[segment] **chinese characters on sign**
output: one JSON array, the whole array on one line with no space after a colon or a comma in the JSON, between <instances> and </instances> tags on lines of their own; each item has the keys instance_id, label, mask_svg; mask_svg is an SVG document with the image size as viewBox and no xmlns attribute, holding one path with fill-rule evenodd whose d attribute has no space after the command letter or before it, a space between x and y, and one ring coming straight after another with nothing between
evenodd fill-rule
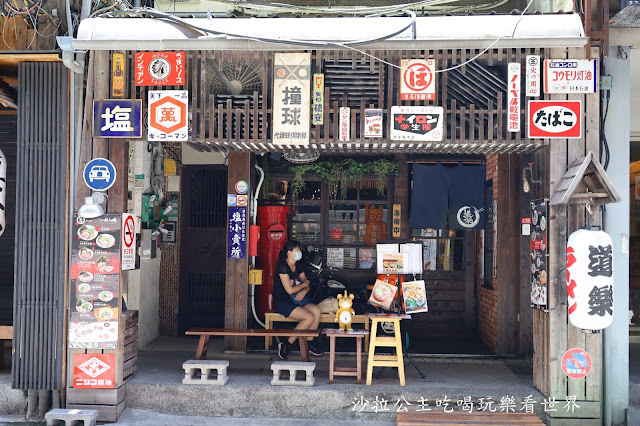
<instances>
[{"instance_id":1,"label":"chinese characters on sign","mask_svg":"<svg viewBox=\"0 0 640 426\"><path fill-rule=\"evenodd\" d=\"M117 349L120 290L120 264L121 214L107 214L94 219L86 219L75 215L74 230L72 237L72 257L70 275L72 293L69 326L69 348Z\"/></svg>"},{"instance_id":2,"label":"chinese characters on sign","mask_svg":"<svg viewBox=\"0 0 640 426\"><path fill-rule=\"evenodd\" d=\"M273 144L305 145L309 144L310 135L309 131L310 127L309 115L310 105L310 94L311 90L310 83L310 53L275 53L274 58L273 129Z\"/></svg>"},{"instance_id":3,"label":"chinese characters on sign","mask_svg":"<svg viewBox=\"0 0 640 426\"><path fill-rule=\"evenodd\" d=\"M582 126L582 105L581 101L541 101L529 100L528 135L529 138L580 138Z\"/></svg>"},{"instance_id":4,"label":"chinese characters on sign","mask_svg":"<svg viewBox=\"0 0 640 426\"><path fill-rule=\"evenodd\" d=\"M417 106L392 106L391 113L391 140L400 141L441 141L443 136L443 107Z\"/></svg>"},{"instance_id":5,"label":"chinese characters on sign","mask_svg":"<svg viewBox=\"0 0 640 426\"><path fill-rule=\"evenodd\" d=\"M521 95L520 74L520 63L508 63L508 89L507 94L508 108L508 132L520 132L520 99Z\"/></svg>"},{"instance_id":6,"label":"chinese characters on sign","mask_svg":"<svg viewBox=\"0 0 640 426\"><path fill-rule=\"evenodd\" d=\"M591 370L592 362L590 355L585 351L579 348L574 348L565 352L561 360L561 367L563 371L569 378L576 379L581 379L587 376Z\"/></svg>"},{"instance_id":7,"label":"chinese characters on sign","mask_svg":"<svg viewBox=\"0 0 640 426\"><path fill-rule=\"evenodd\" d=\"M183 86L185 82L185 52L141 52L135 54L135 82L136 86Z\"/></svg>"},{"instance_id":8,"label":"chinese characters on sign","mask_svg":"<svg viewBox=\"0 0 640 426\"><path fill-rule=\"evenodd\" d=\"M247 231L246 227L247 219L246 213L247 209L246 207L228 207L228 259L244 259L246 255L246 249Z\"/></svg>"},{"instance_id":9,"label":"chinese characters on sign","mask_svg":"<svg viewBox=\"0 0 640 426\"><path fill-rule=\"evenodd\" d=\"M136 100L95 99L93 105L93 137L98 138L142 138L142 100Z\"/></svg>"},{"instance_id":10,"label":"chinese characters on sign","mask_svg":"<svg viewBox=\"0 0 640 426\"><path fill-rule=\"evenodd\" d=\"M364 138L375 138L382 137L382 132L383 120L382 109L365 109Z\"/></svg>"},{"instance_id":11,"label":"chinese characters on sign","mask_svg":"<svg viewBox=\"0 0 640 426\"><path fill-rule=\"evenodd\" d=\"M88 388L92 389L109 388L115 388L115 354L111 353L95 354L74 354L74 365L73 388Z\"/></svg>"},{"instance_id":12,"label":"chinese characters on sign","mask_svg":"<svg viewBox=\"0 0 640 426\"><path fill-rule=\"evenodd\" d=\"M393 238L399 238L401 235L401 204L393 204L392 230Z\"/></svg>"},{"instance_id":13,"label":"chinese characters on sign","mask_svg":"<svg viewBox=\"0 0 640 426\"><path fill-rule=\"evenodd\" d=\"M148 141L188 141L188 122L187 118L188 106L188 91L184 90L171 90L167 91L148 91L149 106Z\"/></svg>"},{"instance_id":14,"label":"chinese characters on sign","mask_svg":"<svg viewBox=\"0 0 640 426\"><path fill-rule=\"evenodd\" d=\"M597 92L597 60L544 60L544 71L545 93L593 93Z\"/></svg>"},{"instance_id":15,"label":"chinese characters on sign","mask_svg":"<svg viewBox=\"0 0 640 426\"><path fill-rule=\"evenodd\" d=\"M536 55L526 55L526 75L525 96L530 97L536 97L540 95L540 56Z\"/></svg>"},{"instance_id":16,"label":"chinese characters on sign","mask_svg":"<svg viewBox=\"0 0 640 426\"><path fill-rule=\"evenodd\" d=\"M312 110L312 125L324 125L324 74L313 74Z\"/></svg>"},{"instance_id":17,"label":"chinese characters on sign","mask_svg":"<svg viewBox=\"0 0 640 426\"><path fill-rule=\"evenodd\" d=\"M400 92L401 100L435 100L436 97L435 92L436 81L435 74L435 59L424 60L418 59L401 60L401 70L402 74Z\"/></svg>"},{"instance_id":18,"label":"chinese characters on sign","mask_svg":"<svg viewBox=\"0 0 640 426\"><path fill-rule=\"evenodd\" d=\"M548 285L548 266L547 262L548 256L547 246L548 242L547 203L547 199L540 199L531 201L531 223L532 227L531 234L531 307L546 311L547 307Z\"/></svg>"},{"instance_id":19,"label":"chinese characters on sign","mask_svg":"<svg viewBox=\"0 0 640 426\"><path fill-rule=\"evenodd\" d=\"M350 135L350 107L340 107L340 118L339 127L340 125L339 140L342 141L349 141Z\"/></svg>"},{"instance_id":20,"label":"chinese characters on sign","mask_svg":"<svg viewBox=\"0 0 640 426\"><path fill-rule=\"evenodd\" d=\"M595 330L603 329L611 325L613 318L613 264L612 241L609 235L603 231L594 231L582 229L570 234L567 245L567 300L569 319L574 326L582 329Z\"/></svg>"},{"instance_id":21,"label":"chinese characters on sign","mask_svg":"<svg viewBox=\"0 0 640 426\"><path fill-rule=\"evenodd\" d=\"M122 218L123 227L122 232L122 257L121 270L130 270L135 269L136 247L136 235L135 216L127 213L123 213Z\"/></svg>"}]
</instances>

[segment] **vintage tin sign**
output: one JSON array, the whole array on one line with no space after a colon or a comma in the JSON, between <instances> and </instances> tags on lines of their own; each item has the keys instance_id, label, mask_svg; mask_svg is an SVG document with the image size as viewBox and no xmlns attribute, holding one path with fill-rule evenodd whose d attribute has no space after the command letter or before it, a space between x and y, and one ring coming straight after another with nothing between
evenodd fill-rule
<instances>
[{"instance_id":1,"label":"vintage tin sign","mask_svg":"<svg viewBox=\"0 0 640 426\"><path fill-rule=\"evenodd\" d=\"M311 74L311 53L274 53L273 120L273 143L279 145L308 145L310 138L310 112Z\"/></svg>"},{"instance_id":2,"label":"vintage tin sign","mask_svg":"<svg viewBox=\"0 0 640 426\"><path fill-rule=\"evenodd\" d=\"M346 107L341 107L339 112L340 116L339 129L340 129L339 134L339 141L349 141L350 137L350 108Z\"/></svg>"},{"instance_id":3,"label":"vintage tin sign","mask_svg":"<svg viewBox=\"0 0 640 426\"><path fill-rule=\"evenodd\" d=\"M421 59L412 59L410 60L401 60L401 83L400 92L401 100L436 100L436 88L435 59L429 59L425 60Z\"/></svg>"},{"instance_id":4,"label":"vintage tin sign","mask_svg":"<svg viewBox=\"0 0 640 426\"><path fill-rule=\"evenodd\" d=\"M183 86L185 83L185 52L140 52L135 54L135 82L136 86Z\"/></svg>"},{"instance_id":5,"label":"vintage tin sign","mask_svg":"<svg viewBox=\"0 0 640 426\"><path fill-rule=\"evenodd\" d=\"M312 125L323 125L324 121L324 74L318 73L313 75L313 82L312 105Z\"/></svg>"},{"instance_id":6,"label":"vintage tin sign","mask_svg":"<svg viewBox=\"0 0 640 426\"><path fill-rule=\"evenodd\" d=\"M115 382L116 362L114 353L89 353L87 354L74 354L74 363L73 388L90 389L115 388Z\"/></svg>"},{"instance_id":7,"label":"vintage tin sign","mask_svg":"<svg viewBox=\"0 0 640 426\"><path fill-rule=\"evenodd\" d=\"M247 207L228 207L228 259L243 259L246 257L247 235L246 217Z\"/></svg>"},{"instance_id":8,"label":"vintage tin sign","mask_svg":"<svg viewBox=\"0 0 640 426\"><path fill-rule=\"evenodd\" d=\"M597 93L597 60L570 59L568 60L545 60L544 73L544 89L545 93Z\"/></svg>"},{"instance_id":9,"label":"vintage tin sign","mask_svg":"<svg viewBox=\"0 0 640 426\"><path fill-rule=\"evenodd\" d=\"M365 109L364 138L378 138L382 137L383 117L383 113L382 109Z\"/></svg>"},{"instance_id":10,"label":"vintage tin sign","mask_svg":"<svg viewBox=\"0 0 640 426\"><path fill-rule=\"evenodd\" d=\"M508 108L508 132L520 132L520 99L521 95L520 78L520 63L508 63L508 90L507 94Z\"/></svg>"},{"instance_id":11,"label":"vintage tin sign","mask_svg":"<svg viewBox=\"0 0 640 426\"><path fill-rule=\"evenodd\" d=\"M142 100L118 99L96 99L93 103L93 138L142 138Z\"/></svg>"},{"instance_id":12,"label":"vintage tin sign","mask_svg":"<svg viewBox=\"0 0 640 426\"><path fill-rule=\"evenodd\" d=\"M135 269L136 247L136 235L135 216L127 213L122 213L122 243L121 266L121 270L131 270Z\"/></svg>"},{"instance_id":13,"label":"vintage tin sign","mask_svg":"<svg viewBox=\"0 0 640 426\"><path fill-rule=\"evenodd\" d=\"M526 97L536 97L540 95L540 56L536 55L526 55L526 71L525 94Z\"/></svg>"},{"instance_id":14,"label":"vintage tin sign","mask_svg":"<svg viewBox=\"0 0 640 426\"><path fill-rule=\"evenodd\" d=\"M564 353L561 360L561 366L562 370L569 378L576 379L581 379L585 377L590 373L592 366L592 360L590 355L585 350L578 348L572 348Z\"/></svg>"},{"instance_id":15,"label":"vintage tin sign","mask_svg":"<svg viewBox=\"0 0 640 426\"><path fill-rule=\"evenodd\" d=\"M188 91L184 90L170 90L166 91L148 91L149 109L148 141L188 141L188 121L187 117L188 109Z\"/></svg>"},{"instance_id":16,"label":"vintage tin sign","mask_svg":"<svg viewBox=\"0 0 640 426\"><path fill-rule=\"evenodd\" d=\"M528 138L581 138L582 134L582 105L581 101L537 101L529 100L528 131Z\"/></svg>"},{"instance_id":17,"label":"vintage tin sign","mask_svg":"<svg viewBox=\"0 0 640 426\"><path fill-rule=\"evenodd\" d=\"M391 140L400 141L442 141L443 135L443 107L419 106L392 106L391 113Z\"/></svg>"},{"instance_id":18,"label":"vintage tin sign","mask_svg":"<svg viewBox=\"0 0 640 426\"><path fill-rule=\"evenodd\" d=\"M120 53L114 53L112 56L112 98L116 99L120 99L124 98L125 84L125 62L124 55Z\"/></svg>"}]
</instances>

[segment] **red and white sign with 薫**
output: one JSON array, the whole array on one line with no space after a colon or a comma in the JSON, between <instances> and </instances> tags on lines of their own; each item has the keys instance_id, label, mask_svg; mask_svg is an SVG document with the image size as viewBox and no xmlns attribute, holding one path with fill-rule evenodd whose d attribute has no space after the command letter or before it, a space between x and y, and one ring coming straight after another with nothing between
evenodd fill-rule
<instances>
[{"instance_id":1,"label":"red and white sign with \u85ab","mask_svg":"<svg viewBox=\"0 0 640 426\"><path fill-rule=\"evenodd\" d=\"M529 101L528 128L528 138L580 138L582 126L582 106L581 101L533 101Z\"/></svg>"},{"instance_id":2,"label":"red and white sign with \u85ab","mask_svg":"<svg viewBox=\"0 0 640 426\"><path fill-rule=\"evenodd\" d=\"M520 132L520 99L521 95L520 84L520 63L508 63L508 91L507 95L508 105L508 132Z\"/></svg>"},{"instance_id":3,"label":"red and white sign with \u85ab","mask_svg":"<svg viewBox=\"0 0 640 426\"><path fill-rule=\"evenodd\" d=\"M536 97L540 95L540 56L536 55L526 55L526 71L525 94L526 97Z\"/></svg>"},{"instance_id":4,"label":"red and white sign with \u85ab","mask_svg":"<svg viewBox=\"0 0 640 426\"><path fill-rule=\"evenodd\" d=\"M597 90L597 60L586 60L569 59L567 60L545 60L544 73L545 93L595 93Z\"/></svg>"},{"instance_id":5,"label":"red and white sign with \u85ab","mask_svg":"<svg viewBox=\"0 0 640 426\"><path fill-rule=\"evenodd\" d=\"M350 107L340 107L340 124L339 141L349 141L350 135Z\"/></svg>"},{"instance_id":6,"label":"red and white sign with \u85ab","mask_svg":"<svg viewBox=\"0 0 640 426\"><path fill-rule=\"evenodd\" d=\"M115 388L115 354L98 354L90 354L74 354L74 364L73 387L78 388L100 389L101 388Z\"/></svg>"},{"instance_id":7,"label":"red and white sign with \u85ab","mask_svg":"<svg viewBox=\"0 0 640 426\"><path fill-rule=\"evenodd\" d=\"M148 137L148 141L188 141L188 122L187 118L188 106L188 91L184 90L150 91L148 93L149 108Z\"/></svg>"},{"instance_id":8,"label":"red and white sign with \u85ab","mask_svg":"<svg viewBox=\"0 0 640 426\"><path fill-rule=\"evenodd\" d=\"M401 83L400 92L401 100L436 100L435 89L436 84L435 71L435 59L429 59L425 60L419 59L414 59L410 60L401 60Z\"/></svg>"},{"instance_id":9,"label":"red and white sign with \u85ab","mask_svg":"<svg viewBox=\"0 0 640 426\"><path fill-rule=\"evenodd\" d=\"M135 86L183 86L185 83L185 52L141 52L136 54L135 59Z\"/></svg>"}]
</instances>

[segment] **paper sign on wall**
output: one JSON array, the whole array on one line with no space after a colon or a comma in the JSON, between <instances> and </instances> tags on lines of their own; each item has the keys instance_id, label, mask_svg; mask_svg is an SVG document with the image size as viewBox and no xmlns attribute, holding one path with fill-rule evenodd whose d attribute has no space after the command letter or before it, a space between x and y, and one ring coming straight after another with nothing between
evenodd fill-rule
<instances>
[{"instance_id":1,"label":"paper sign on wall","mask_svg":"<svg viewBox=\"0 0 640 426\"><path fill-rule=\"evenodd\" d=\"M508 108L508 132L520 132L520 98L521 94L520 81L520 63L508 63L508 90L507 94Z\"/></svg>"},{"instance_id":2,"label":"paper sign on wall","mask_svg":"<svg viewBox=\"0 0 640 426\"><path fill-rule=\"evenodd\" d=\"M273 114L273 144L308 145L310 137L310 99L311 85L310 81L311 61L311 53L274 53Z\"/></svg>"}]
</instances>

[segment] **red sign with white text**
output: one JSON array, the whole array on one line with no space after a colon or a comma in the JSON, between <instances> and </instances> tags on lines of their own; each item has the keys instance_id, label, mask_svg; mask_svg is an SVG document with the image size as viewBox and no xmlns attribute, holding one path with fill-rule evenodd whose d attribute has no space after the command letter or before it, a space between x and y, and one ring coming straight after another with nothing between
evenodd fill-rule
<instances>
[{"instance_id":1,"label":"red sign with white text","mask_svg":"<svg viewBox=\"0 0 640 426\"><path fill-rule=\"evenodd\" d=\"M74 365L73 388L91 388L95 389L104 388L115 388L115 354L74 354Z\"/></svg>"},{"instance_id":2,"label":"red sign with white text","mask_svg":"<svg viewBox=\"0 0 640 426\"><path fill-rule=\"evenodd\" d=\"M185 69L186 61L185 52L138 52L135 57L135 86L183 86L185 83Z\"/></svg>"},{"instance_id":3,"label":"red sign with white text","mask_svg":"<svg viewBox=\"0 0 640 426\"><path fill-rule=\"evenodd\" d=\"M582 105L581 101L562 101L558 100L546 101L529 100L528 127L528 138L581 138L582 132Z\"/></svg>"}]
</instances>

